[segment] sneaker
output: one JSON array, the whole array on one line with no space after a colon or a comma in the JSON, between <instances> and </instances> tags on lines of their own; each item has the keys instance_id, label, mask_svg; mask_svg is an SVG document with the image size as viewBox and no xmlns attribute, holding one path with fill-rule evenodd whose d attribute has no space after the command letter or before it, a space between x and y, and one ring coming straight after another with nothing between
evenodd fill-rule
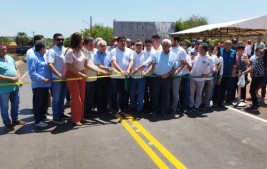
<instances>
[{"instance_id":1,"label":"sneaker","mask_svg":"<svg viewBox=\"0 0 267 169\"><path fill-rule=\"evenodd\" d=\"M60 119L65 120L71 119L70 118L70 117L64 114L60 117Z\"/></svg>"},{"instance_id":2,"label":"sneaker","mask_svg":"<svg viewBox=\"0 0 267 169\"><path fill-rule=\"evenodd\" d=\"M12 121L12 123L14 126L19 125L25 125L27 123L21 120L16 120L18 121Z\"/></svg>"},{"instance_id":3,"label":"sneaker","mask_svg":"<svg viewBox=\"0 0 267 169\"><path fill-rule=\"evenodd\" d=\"M172 117L175 117L176 113L176 111L174 111L170 113L171 118Z\"/></svg>"},{"instance_id":4,"label":"sneaker","mask_svg":"<svg viewBox=\"0 0 267 169\"><path fill-rule=\"evenodd\" d=\"M9 125L5 125L5 128L7 132L13 131L14 130L14 126L11 124L7 124Z\"/></svg>"},{"instance_id":5,"label":"sneaker","mask_svg":"<svg viewBox=\"0 0 267 169\"><path fill-rule=\"evenodd\" d=\"M59 119L57 120L53 120L54 123L59 124L64 124L66 122L63 120Z\"/></svg>"},{"instance_id":6,"label":"sneaker","mask_svg":"<svg viewBox=\"0 0 267 169\"><path fill-rule=\"evenodd\" d=\"M50 116L48 116L44 119L42 120L45 122L49 122L53 120Z\"/></svg>"},{"instance_id":7,"label":"sneaker","mask_svg":"<svg viewBox=\"0 0 267 169\"><path fill-rule=\"evenodd\" d=\"M43 127L41 128L46 127L48 126L48 124L41 121L38 123L34 125L37 127Z\"/></svg>"}]
</instances>

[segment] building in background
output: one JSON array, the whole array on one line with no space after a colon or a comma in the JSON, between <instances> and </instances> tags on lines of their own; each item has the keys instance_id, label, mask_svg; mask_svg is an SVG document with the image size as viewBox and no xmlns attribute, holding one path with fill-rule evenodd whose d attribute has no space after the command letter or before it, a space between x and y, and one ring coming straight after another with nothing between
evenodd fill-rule
<instances>
[{"instance_id":1,"label":"building in background","mask_svg":"<svg viewBox=\"0 0 267 169\"><path fill-rule=\"evenodd\" d=\"M129 38L133 41L140 39L143 41L148 38L152 38L150 37L154 34L157 34L161 36L162 40L164 38L169 38L169 34L174 32L174 22L136 22L122 21L118 21L114 20L113 23L113 28L114 36L118 36L123 35Z\"/></svg>"}]
</instances>

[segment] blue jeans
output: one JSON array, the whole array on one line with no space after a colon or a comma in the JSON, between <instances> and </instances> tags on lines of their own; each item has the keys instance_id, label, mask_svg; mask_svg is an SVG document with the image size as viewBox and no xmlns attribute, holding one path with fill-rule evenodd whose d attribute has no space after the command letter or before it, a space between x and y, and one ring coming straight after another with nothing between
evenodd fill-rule
<instances>
[{"instance_id":1,"label":"blue jeans","mask_svg":"<svg viewBox=\"0 0 267 169\"><path fill-rule=\"evenodd\" d=\"M10 99L11 107L11 117L12 121L17 121L18 119L19 104L20 100L19 95L19 90L17 90L15 91L3 94L0 95L0 104L1 114L3 121L4 125L8 125L11 124L11 120L10 120L8 112L9 106L9 101Z\"/></svg>"},{"instance_id":2,"label":"blue jeans","mask_svg":"<svg viewBox=\"0 0 267 169\"><path fill-rule=\"evenodd\" d=\"M130 108L136 108L136 97L135 99L136 90L136 88L138 92L137 105L137 110L139 111L143 110L144 98L145 89L146 83L146 79L144 78L140 78L142 79L131 79L130 82Z\"/></svg>"},{"instance_id":3,"label":"blue jeans","mask_svg":"<svg viewBox=\"0 0 267 169\"><path fill-rule=\"evenodd\" d=\"M64 100L66 95L67 89L66 82L52 82L52 86L51 84L52 90L52 103L53 119L55 120L59 120L60 118L64 113Z\"/></svg>"},{"instance_id":4,"label":"blue jeans","mask_svg":"<svg viewBox=\"0 0 267 169\"><path fill-rule=\"evenodd\" d=\"M181 102L184 108L184 109L188 109L190 102L190 79L188 78L183 78L182 77L181 82L180 86L182 87L181 93L182 92ZM183 76L189 76L189 74L185 75Z\"/></svg>"}]
</instances>

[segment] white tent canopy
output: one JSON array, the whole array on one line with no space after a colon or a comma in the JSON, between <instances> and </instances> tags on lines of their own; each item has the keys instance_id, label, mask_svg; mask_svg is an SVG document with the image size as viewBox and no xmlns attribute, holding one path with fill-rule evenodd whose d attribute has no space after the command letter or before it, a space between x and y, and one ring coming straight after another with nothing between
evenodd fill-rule
<instances>
[{"instance_id":1,"label":"white tent canopy","mask_svg":"<svg viewBox=\"0 0 267 169\"><path fill-rule=\"evenodd\" d=\"M205 25L185 30L178 32L173 33L170 35L178 35L184 37L198 38L203 37L212 37L216 38L221 37L232 37L251 36L255 36L262 35L267 33L267 15L263 16L261 16L252 18L244 19L236 21L220 23L216 24Z\"/></svg>"}]
</instances>

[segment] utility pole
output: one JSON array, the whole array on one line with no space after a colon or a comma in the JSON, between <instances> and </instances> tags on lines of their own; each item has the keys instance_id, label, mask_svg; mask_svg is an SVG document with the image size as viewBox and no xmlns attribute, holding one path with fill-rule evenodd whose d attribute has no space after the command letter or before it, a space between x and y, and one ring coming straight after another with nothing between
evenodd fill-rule
<instances>
[{"instance_id":1,"label":"utility pole","mask_svg":"<svg viewBox=\"0 0 267 169\"><path fill-rule=\"evenodd\" d=\"M92 16L90 16L90 23L89 23L85 20L81 20L84 22L89 26L90 30L90 36L92 36Z\"/></svg>"},{"instance_id":2,"label":"utility pole","mask_svg":"<svg viewBox=\"0 0 267 169\"><path fill-rule=\"evenodd\" d=\"M34 40L35 32L36 31L32 31L33 37Z\"/></svg>"},{"instance_id":3,"label":"utility pole","mask_svg":"<svg viewBox=\"0 0 267 169\"><path fill-rule=\"evenodd\" d=\"M90 33L92 37L92 16L90 16Z\"/></svg>"}]
</instances>

